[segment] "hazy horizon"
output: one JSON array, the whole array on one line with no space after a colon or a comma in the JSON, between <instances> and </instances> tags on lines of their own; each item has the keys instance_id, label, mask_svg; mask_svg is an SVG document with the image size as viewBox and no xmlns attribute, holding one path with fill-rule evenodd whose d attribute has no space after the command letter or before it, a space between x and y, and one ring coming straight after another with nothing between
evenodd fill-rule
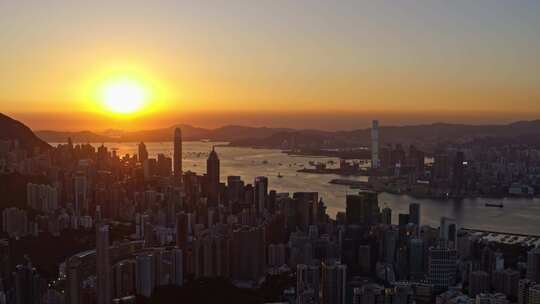
<instances>
[{"instance_id":1,"label":"hazy horizon","mask_svg":"<svg viewBox=\"0 0 540 304\"><path fill-rule=\"evenodd\" d=\"M198 112L194 113L169 113L149 114L137 117L125 118L113 118L107 115L92 113L4 113L14 118L21 121L34 130L73 131L87 131L101 132L113 129L127 131L135 131L164 128L179 124L183 124L203 128L216 128L228 125L237 125L253 127L287 128L298 129L314 129L330 131L347 130L369 128L373 119L379 120L382 126L396 126L441 123L469 124L474 125L506 124L518 121L540 119L540 113L520 113L510 116L506 113L466 112L447 112L443 113L417 112L406 113L398 112L364 112L356 113L334 112L266 112L262 113L254 112Z\"/></svg>"}]
</instances>

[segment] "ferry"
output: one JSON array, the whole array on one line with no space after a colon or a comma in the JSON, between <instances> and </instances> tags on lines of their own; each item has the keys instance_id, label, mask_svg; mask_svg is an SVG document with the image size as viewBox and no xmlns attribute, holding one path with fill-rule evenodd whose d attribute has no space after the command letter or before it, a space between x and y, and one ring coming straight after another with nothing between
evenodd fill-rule
<instances>
[{"instance_id":1,"label":"ferry","mask_svg":"<svg viewBox=\"0 0 540 304\"><path fill-rule=\"evenodd\" d=\"M485 206L488 207L495 207L502 208L505 206L501 203L497 204L489 203L485 203Z\"/></svg>"}]
</instances>

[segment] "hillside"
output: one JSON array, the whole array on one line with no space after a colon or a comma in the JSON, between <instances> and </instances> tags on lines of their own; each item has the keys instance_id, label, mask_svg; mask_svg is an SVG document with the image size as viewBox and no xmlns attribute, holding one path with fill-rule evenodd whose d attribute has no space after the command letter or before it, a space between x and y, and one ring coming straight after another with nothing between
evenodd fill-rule
<instances>
[{"instance_id":1,"label":"hillside","mask_svg":"<svg viewBox=\"0 0 540 304\"><path fill-rule=\"evenodd\" d=\"M49 144L44 141L36 136L32 131L32 130L22 123L7 116L1 113L0 114L0 140L18 140L20 147L24 149L29 153L31 153L37 148L42 151L52 148Z\"/></svg>"}]
</instances>

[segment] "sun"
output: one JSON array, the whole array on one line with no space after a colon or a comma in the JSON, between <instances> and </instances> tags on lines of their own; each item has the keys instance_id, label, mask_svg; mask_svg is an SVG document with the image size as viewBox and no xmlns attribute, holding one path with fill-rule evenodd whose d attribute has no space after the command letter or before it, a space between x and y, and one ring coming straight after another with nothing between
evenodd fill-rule
<instances>
[{"instance_id":1,"label":"sun","mask_svg":"<svg viewBox=\"0 0 540 304\"><path fill-rule=\"evenodd\" d=\"M101 100L108 111L117 114L131 114L136 113L142 110L148 97L147 91L143 85L137 81L128 79L123 79L119 80L107 81L103 86L101 92Z\"/></svg>"}]
</instances>

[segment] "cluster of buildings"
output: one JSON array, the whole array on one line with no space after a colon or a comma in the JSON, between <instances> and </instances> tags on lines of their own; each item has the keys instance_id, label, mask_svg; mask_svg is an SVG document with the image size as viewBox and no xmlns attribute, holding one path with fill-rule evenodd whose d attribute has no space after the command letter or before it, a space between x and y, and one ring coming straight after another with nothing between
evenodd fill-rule
<instances>
[{"instance_id":1,"label":"cluster of buildings","mask_svg":"<svg viewBox=\"0 0 540 304\"><path fill-rule=\"evenodd\" d=\"M144 143L139 144L137 155L119 155L103 146L96 149L90 145L75 145L70 141L36 157L45 160L28 171L48 177L46 184L27 183L27 209L11 208L3 210L2 226L9 239L23 238L30 234L48 233L61 238L64 231L95 231L95 246L67 258L59 267L58 276L53 278L40 275L39 268L29 261L15 266L9 259L10 240L0 241L0 303L42 303L76 304L135 303L137 296L149 298L162 286L180 286L200 278L226 278L239 287L256 289L271 276L282 275L295 277L295 283L283 292L282 301L292 303L366 304L459 303L509 303L530 304L539 303L540 261L540 238L531 236L497 235L493 233L460 229L455 219L441 218L439 227L422 226L421 205L411 204L408 212L393 216L390 208L380 208L377 192L364 191L346 196L346 211L338 213L335 220L327 216L325 204L317 192L280 193L270 189L267 177L259 176L249 183L238 176L221 177L219 155L214 148L208 155L206 173L201 175L182 170L182 138L180 128L174 132L173 158L161 154L151 159ZM397 147L388 159L396 162L394 176L399 179L406 172L420 176L425 175L424 154L412 147L407 155ZM374 169L385 171L388 167L384 149L373 149ZM468 176L468 162L463 154L449 176ZM113 230L119 222L131 229L128 235L113 240ZM13 156L3 159L4 168L19 168ZM436 156L433 168L441 166Z\"/></svg>"},{"instance_id":2,"label":"cluster of buildings","mask_svg":"<svg viewBox=\"0 0 540 304\"><path fill-rule=\"evenodd\" d=\"M396 193L405 193L420 197L446 198L483 197L502 197L506 196L531 197L540 193L540 150L526 145L492 145L473 142L468 144L441 145L436 149L427 153L411 145L407 148L400 144L380 146L379 137L378 122L374 121L372 126L371 165L372 170L370 183L375 190Z\"/></svg>"}]
</instances>

